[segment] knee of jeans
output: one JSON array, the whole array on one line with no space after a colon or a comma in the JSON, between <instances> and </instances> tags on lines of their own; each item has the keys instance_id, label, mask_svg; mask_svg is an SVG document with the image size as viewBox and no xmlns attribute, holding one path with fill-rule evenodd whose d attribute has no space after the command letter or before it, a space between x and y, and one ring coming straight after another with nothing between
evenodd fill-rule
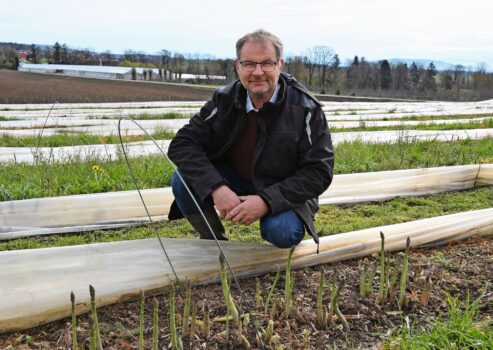
<instances>
[{"instance_id":1,"label":"knee of jeans","mask_svg":"<svg viewBox=\"0 0 493 350\"><path fill-rule=\"evenodd\" d=\"M180 197L186 190L184 185L179 175L176 172L172 174L171 183L172 191L175 197Z\"/></svg>"},{"instance_id":2,"label":"knee of jeans","mask_svg":"<svg viewBox=\"0 0 493 350\"><path fill-rule=\"evenodd\" d=\"M293 213L296 217L294 219L292 215L288 215L288 218L279 218L263 220L261 227L261 236L267 241L280 248L290 248L298 244L304 238L304 226L297 214Z\"/></svg>"}]
</instances>

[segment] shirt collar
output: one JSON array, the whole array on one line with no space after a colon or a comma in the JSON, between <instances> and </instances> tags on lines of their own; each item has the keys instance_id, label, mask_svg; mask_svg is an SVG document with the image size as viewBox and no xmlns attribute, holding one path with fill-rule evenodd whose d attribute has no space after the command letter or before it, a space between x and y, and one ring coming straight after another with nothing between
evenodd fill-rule
<instances>
[{"instance_id":1,"label":"shirt collar","mask_svg":"<svg viewBox=\"0 0 493 350\"><path fill-rule=\"evenodd\" d=\"M252 111L258 112L258 109L255 108L248 93L247 92L246 107L246 112L248 113ZM281 84L277 83L275 90L269 102L274 103L277 101L277 97L280 89L280 85Z\"/></svg>"}]
</instances>

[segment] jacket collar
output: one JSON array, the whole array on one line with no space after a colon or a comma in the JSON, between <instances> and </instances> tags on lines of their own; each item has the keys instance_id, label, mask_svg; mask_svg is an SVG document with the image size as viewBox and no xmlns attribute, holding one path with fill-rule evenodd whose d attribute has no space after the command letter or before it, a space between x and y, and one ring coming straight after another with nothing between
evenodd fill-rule
<instances>
[{"instance_id":1,"label":"jacket collar","mask_svg":"<svg viewBox=\"0 0 493 350\"><path fill-rule=\"evenodd\" d=\"M252 111L258 112L258 109L255 108L250 97L248 93L247 92L246 105L246 113L248 113ZM277 101L278 96L280 88L280 84L279 81L276 85L275 91L274 92L270 100L268 101L271 103L276 103Z\"/></svg>"}]
</instances>

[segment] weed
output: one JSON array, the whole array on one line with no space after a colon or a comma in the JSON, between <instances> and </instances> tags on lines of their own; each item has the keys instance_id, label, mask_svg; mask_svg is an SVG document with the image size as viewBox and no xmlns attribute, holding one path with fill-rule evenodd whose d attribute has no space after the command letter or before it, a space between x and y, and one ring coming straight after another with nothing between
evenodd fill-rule
<instances>
[{"instance_id":1,"label":"weed","mask_svg":"<svg viewBox=\"0 0 493 350\"><path fill-rule=\"evenodd\" d=\"M465 301L461 301L458 297L453 297L446 293L448 319L445 320L443 316L437 320L427 329L418 330L414 335L406 326L402 328L397 336L385 344L385 349L398 349L402 350L415 349L493 349L493 332L491 327L482 328L475 325L474 320L478 315L480 304L484 294L471 303L469 292L466 297Z\"/></svg>"}]
</instances>

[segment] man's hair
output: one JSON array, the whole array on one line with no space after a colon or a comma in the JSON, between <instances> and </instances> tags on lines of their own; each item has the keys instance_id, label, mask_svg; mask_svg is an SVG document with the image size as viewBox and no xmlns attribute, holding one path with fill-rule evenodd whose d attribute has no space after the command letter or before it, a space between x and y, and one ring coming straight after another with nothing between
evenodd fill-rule
<instances>
[{"instance_id":1,"label":"man's hair","mask_svg":"<svg viewBox=\"0 0 493 350\"><path fill-rule=\"evenodd\" d=\"M276 51L277 59L283 58L283 43L278 37L271 33L262 29L258 29L253 32L247 34L242 37L237 41L236 46L236 50L237 58L240 60L241 50L245 43L249 41L258 42L270 42L273 44Z\"/></svg>"}]
</instances>

